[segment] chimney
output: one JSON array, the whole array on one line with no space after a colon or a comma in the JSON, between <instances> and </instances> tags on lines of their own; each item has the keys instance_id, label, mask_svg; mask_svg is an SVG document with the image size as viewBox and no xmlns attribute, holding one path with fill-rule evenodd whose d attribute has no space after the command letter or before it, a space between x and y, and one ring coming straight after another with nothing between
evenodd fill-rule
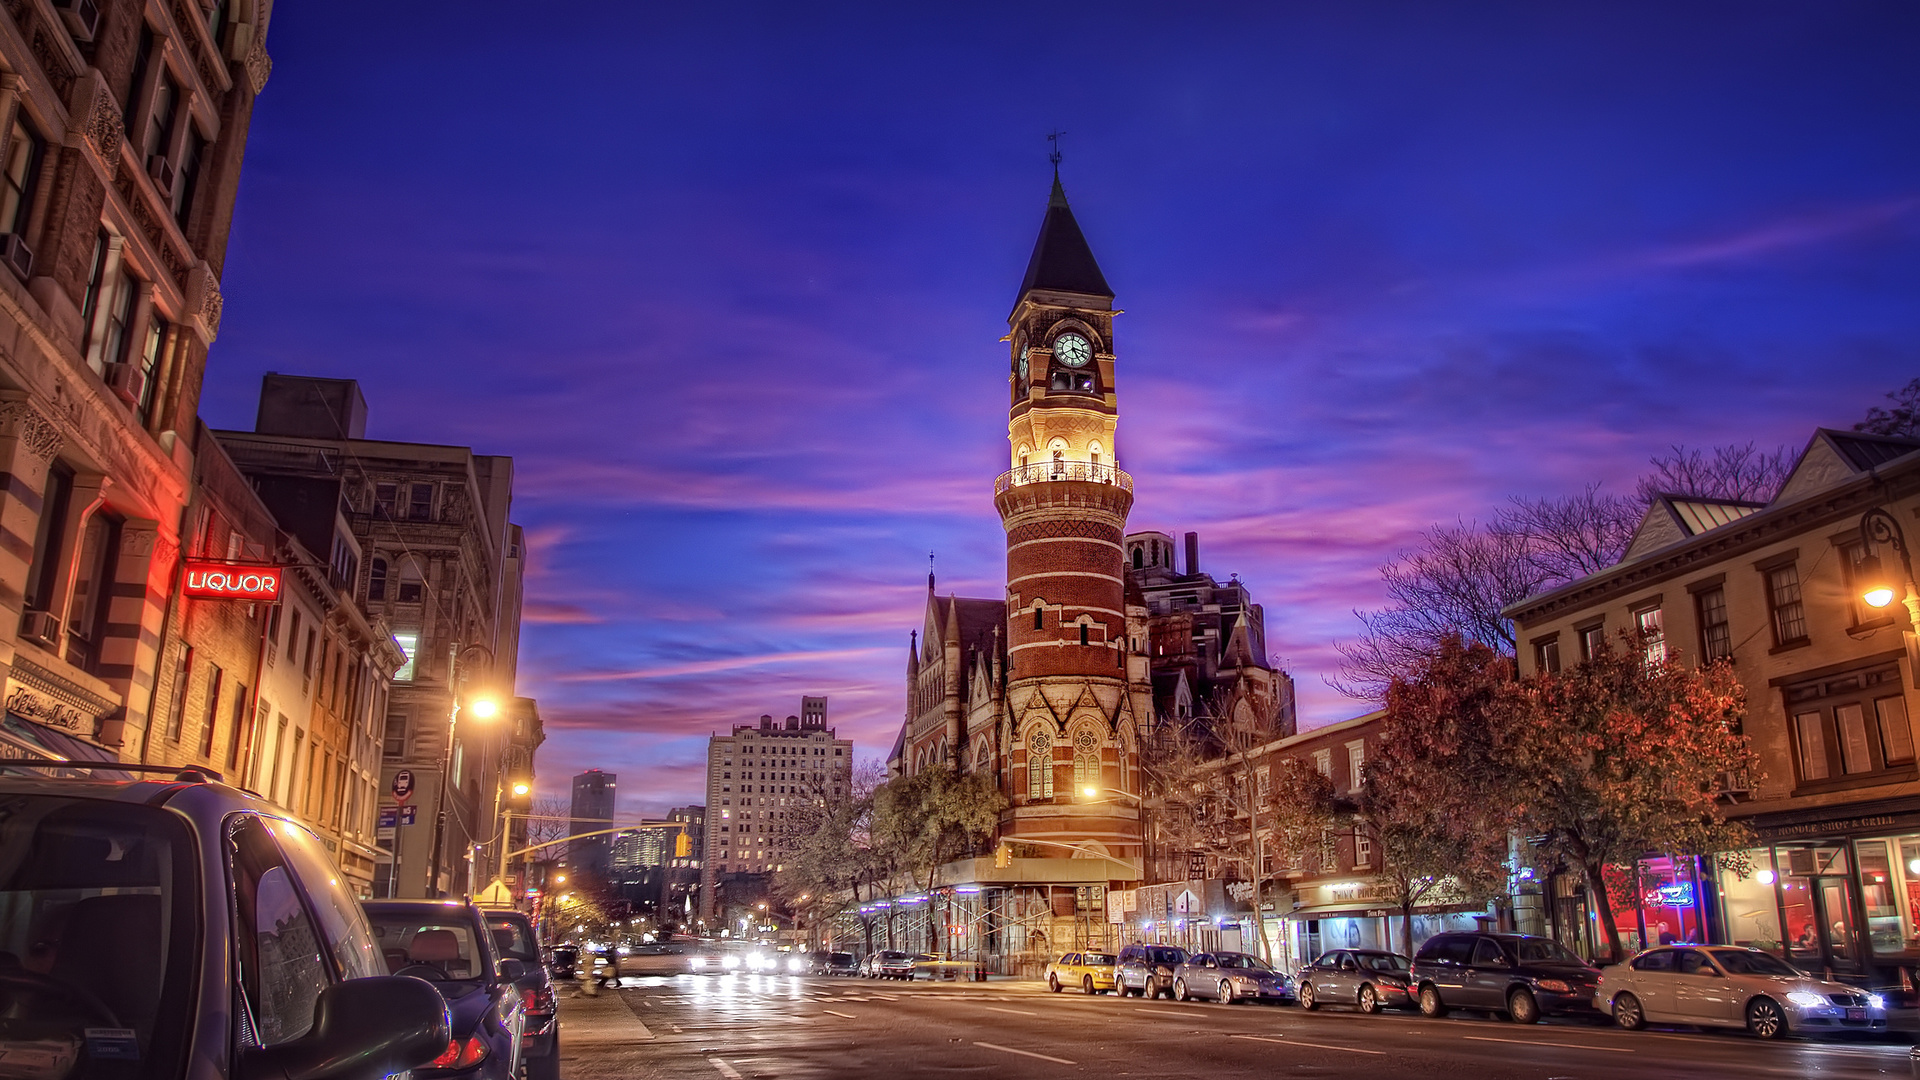
<instances>
[{"instance_id":1,"label":"chimney","mask_svg":"<svg viewBox=\"0 0 1920 1080\"><path fill-rule=\"evenodd\" d=\"M1185 532L1186 572L1188 576L1198 575L1200 571L1199 566L1199 537L1197 532Z\"/></svg>"}]
</instances>

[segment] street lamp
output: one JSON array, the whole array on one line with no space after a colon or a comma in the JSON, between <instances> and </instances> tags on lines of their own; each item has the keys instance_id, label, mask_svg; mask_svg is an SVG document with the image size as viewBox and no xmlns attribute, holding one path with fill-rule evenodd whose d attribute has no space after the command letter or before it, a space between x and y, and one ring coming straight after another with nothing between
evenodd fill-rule
<instances>
[{"instance_id":1,"label":"street lamp","mask_svg":"<svg viewBox=\"0 0 1920 1080\"><path fill-rule=\"evenodd\" d=\"M495 660L491 650L482 645L470 644L454 653L448 681L454 698L449 713L448 738L442 763L442 775L438 793L431 855L427 869L432 892L439 893L439 877L447 820L447 789L451 784L455 742L460 714L463 710L462 689L466 681L463 660L469 655L476 652L485 654L490 672ZM466 701L463 707L479 720L488 720L499 713L498 701L481 694ZM469 866L473 865L472 850L469 846Z\"/></svg>"},{"instance_id":2,"label":"street lamp","mask_svg":"<svg viewBox=\"0 0 1920 1080\"><path fill-rule=\"evenodd\" d=\"M1853 572L1863 602L1873 609L1887 608L1898 595L1903 599L1909 615L1910 624L1903 637L1915 685L1920 687L1920 637L1915 634L1920 628L1920 590L1916 590L1912 561L1902 528L1896 519L1883 508L1877 507L1864 512L1859 523L1866 548L1862 558L1854 564ZM1887 544L1899 555L1902 577L1898 579L1875 550L1875 544Z\"/></svg>"}]
</instances>

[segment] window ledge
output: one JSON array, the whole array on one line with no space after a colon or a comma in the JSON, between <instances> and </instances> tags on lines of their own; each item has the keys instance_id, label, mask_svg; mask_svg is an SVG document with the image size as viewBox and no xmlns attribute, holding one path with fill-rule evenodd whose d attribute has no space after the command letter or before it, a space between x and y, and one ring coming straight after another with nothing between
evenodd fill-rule
<instances>
[{"instance_id":1,"label":"window ledge","mask_svg":"<svg viewBox=\"0 0 1920 1080\"><path fill-rule=\"evenodd\" d=\"M1908 765L1902 767L1866 774L1851 774L1843 777L1819 781L1805 782L1795 787L1791 793L1792 797L1797 797L1913 781L1920 778L1920 767Z\"/></svg>"},{"instance_id":2,"label":"window ledge","mask_svg":"<svg viewBox=\"0 0 1920 1080\"><path fill-rule=\"evenodd\" d=\"M1769 655L1775 655L1810 646L1812 641L1807 636L1791 641L1785 642L1774 647L1769 650Z\"/></svg>"},{"instance_id":3,"label":"window ledge","mask_svg":"<svg viewBox=\"0 0 1920 1080\"><path fill-rule=\"evenodd\" d=\"M1858 639L1868 637L1880 630L1894 626L1897 622L1891 615L1882 618L1860 623L1848 628L1847 632L1849 636Z\"/></svg>"}]
</instances>

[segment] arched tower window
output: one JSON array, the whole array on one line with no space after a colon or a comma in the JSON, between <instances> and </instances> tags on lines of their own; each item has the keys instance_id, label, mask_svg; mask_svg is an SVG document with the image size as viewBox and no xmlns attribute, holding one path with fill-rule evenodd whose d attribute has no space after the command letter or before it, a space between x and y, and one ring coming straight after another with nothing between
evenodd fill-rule
<instances>
[{"instance_id":1,"label":"arched tower window","mask_svg":"<svg viewBox=\"0 0 1920 1080\"><path fill-rule=\"evenodd\" d=\"M1097 736L1091 730L1083 730L1076 736L1074 746L1074 782L1076 790L1084 793L1087 788L1095 789L1097 796L1101 783L1101 771Z\"/></svg>"},{"instance_id":2,"label":"arched tower window","mask_svg":"<svg viewBox=\"0 0 1920 1080\"><path fill-rule=\"evenodd\" d=\"M402 603L421 603L423 599L423 583L421 574L417 564L409 560L404 562L400 572L396 599Z\"/></svg>"},{"instance_id":3,"label":"arched tower window","mask_svg":"<svg viewBox=\"0 0 1920 1080\"><path fill-rule=\"evenodd\" d=\"M1144 565L1144 553L1142 547L1135 545L1131 552L1133 569L1141 569Z\"/></svg>"},{"instance_id":4,"label":"arched tower window","mask_svg":"<svg viewBox=\"0 0 1920 1080\"><path fill-rule=\"evenodd\" d=\"M1043 601L1036 600L1033 611L1034 619L1034 630L1040 630L1044 629L1044 606Z\"/></svg>"},{"instance_id":5,"label":"arched tower window","mask_svg":"<svg viewBox=\"0 0 1920 1080\"><path fill-rule=\"evenodd\" d=\"M1052 762L1052 741L1047 732L1041 730L1033 733L1029 740L1027 768L1028 772L1028 798L1050 798L1053 793Z\"/></svg>"}]
</instances>

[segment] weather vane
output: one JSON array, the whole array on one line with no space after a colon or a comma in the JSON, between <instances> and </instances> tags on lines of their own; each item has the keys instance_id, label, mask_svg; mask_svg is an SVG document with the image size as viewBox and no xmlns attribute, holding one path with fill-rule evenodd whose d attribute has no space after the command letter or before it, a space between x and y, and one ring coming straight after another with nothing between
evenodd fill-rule
<instances>
[{"instance_id":1,"label":"weather vane","mask_svg":"<svg viewBox=\"0 0 1920 1080\"><path fill-rule=\"evenodd\" d=\"M1059 138L1067 132L1055 130L1046 135L1050 145L1049 160L1055 168L1056 177L1062 157L1059 147Z\"/></svg>"}]
</instances>

